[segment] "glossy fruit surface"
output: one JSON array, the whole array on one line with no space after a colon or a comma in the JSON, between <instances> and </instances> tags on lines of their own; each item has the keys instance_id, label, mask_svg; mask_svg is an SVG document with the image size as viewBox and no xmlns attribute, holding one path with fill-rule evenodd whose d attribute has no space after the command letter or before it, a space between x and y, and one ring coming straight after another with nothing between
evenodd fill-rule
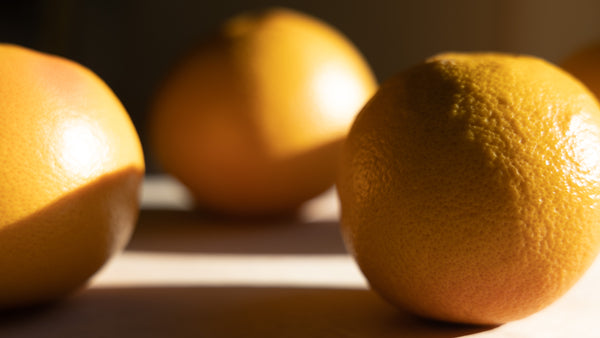
<instances>
[{"instance_id":1,"label":"glossy fruit surface","mask_svg":"<svg viewBox=\"0 0 600 338\"><path fill-rule=\"evenodd\" d=\"M172 174L189 188L200 206L222 212L242 215L287 212L333 185L340 144L357 112L376 88L376 83L368 65L356 48L339 32L318 19L288 9L271 9L258 13L242 14L227 21L213 39L192 51L172 70L157 95L150 122L150 136L153 153L164 170Z\"/></svg>"},{"instance_id":2,"label":"glossy fruit surface","mask_svg":"<svg viewBox=\"0 0 600 338\"><path fill-rule=\"evenodd\" d=\"M600 109L592 94L578 81L553 65L534 57L497 54L457 54L438 55L397 75L384 83L357 117L344 148L338 190L341 201L342 229L346 243L372 287L390 302L423 316L448 321L482 324L497 324L525 317L547 306L566 292L588 268L596 256L600 245Z\"/></svg>"},{"instance_id":3,"label":"glossy fruit surface","mask_svg":"<svg viewBox=\"0 0 600 338\"><path fill-rule=\"evenodd\" d=\"M117 98L104 82L89 70L69 60L13 45L0 44L0 162L0 308L26 305L55 299L79 287L115 253L124 247L132 232L138 215L138 194L144 172L144 162L138 136L125 110Z\"/></svg>"}]
</instances>

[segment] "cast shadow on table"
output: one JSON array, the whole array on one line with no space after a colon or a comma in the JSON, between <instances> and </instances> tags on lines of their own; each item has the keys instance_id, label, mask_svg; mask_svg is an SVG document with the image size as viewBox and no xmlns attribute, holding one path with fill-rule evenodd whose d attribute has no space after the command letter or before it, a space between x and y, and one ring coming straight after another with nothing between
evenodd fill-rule
<instances>
[{"instance_id":1,"label":"cast shadow on table","mask_svg":"<svg viewBox=\"0 0 600 338\"><path fill-rule=\"evenodd\" d=\"M339 230L339 224L335 221L324 221L308 222L291 216L267 219L231 219L216 217L193 211L177 210L143 209L140 214L136 230L126 250L139 251L185 252L254 254L341 254L346 252Z\"/></svg>"},{"instance_id":2,"label":"cast shadow on table","mask_svg":"<svg viewBox=\"0 0 600 338\"><path fill-rule=\"evenodd\" d=\"M94 288L85 290L57 304L40 309L0 314L0 338L59 337L170 337L174 338L199 337L404 337L451 338L493 329L493 327L481 327L441 323L424 320L391 307L370 291L349 289L264 288L240 287L155 287L125 288Z\"/></svg>"}]
</instances>

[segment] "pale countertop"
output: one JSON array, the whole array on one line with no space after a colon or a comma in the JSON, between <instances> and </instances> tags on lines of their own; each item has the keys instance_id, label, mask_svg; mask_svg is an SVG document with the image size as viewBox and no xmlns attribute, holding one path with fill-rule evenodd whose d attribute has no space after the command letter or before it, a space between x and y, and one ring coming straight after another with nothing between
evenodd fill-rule
<instances>
[{"instance_id":1,"label":"pale countertop","mask_svg":"<svg viewBox=\"0 0 600 338\"><path fill-rule=\"evenodd\" d=\"M275 337L574 337L600 337L600 263L595 264L578 284L565 296L548 308L525 319L496 327L477 327L440 323L420 319L390 306L369 290L363 277L344 247L338 231L338 203L333 189L309 202L297 218L262 221L224 220L190 211L190 204L184 189L173 180L162 175L146 178L142 197L143 205L137 230L128 247L93 278L89 286L63 301L48 307L14 313L0 313L0 337Z\"/></svg>"}]
</instances>

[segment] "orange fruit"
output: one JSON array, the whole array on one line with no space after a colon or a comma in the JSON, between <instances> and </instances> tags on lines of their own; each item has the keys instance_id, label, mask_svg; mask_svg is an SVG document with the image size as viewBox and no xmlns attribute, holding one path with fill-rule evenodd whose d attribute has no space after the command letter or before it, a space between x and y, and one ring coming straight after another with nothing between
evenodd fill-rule
<instances>
[{"instance_id":1,"label":"orange fruit","mask_svg":"<svg viewBox=\"0 0 600 338\"><path fill-rule=\"evenodd\" d=\"M342 164L337 186L341 204L341 221L344 238L371 287L393 304L422 316L447 321L480 324L497 324L525 317L547 306L567 291L589 267L598 253L600 242L600 108L590 92L578 81L557 67L535 57L487 53L450 53L436 56L387 80L357 116L342 152Z\"/></svg>"},{"instance_id":2,"label":"orange fruit","mask_svg":"<svg viewBox=\"0 0 600 338\"><path fill-rule=\"evenodd\" d=\"M199 206L223 213L246 215L256 215L288 212L333 185L340 146L355 115L377 86L369 66L357 49L337 30L315 18L292 10L276 8L254 13L246 13L227 20L213 39L190 52L170 73L158 91L149 122L150 144L159 165L188 187Z\"/></svg>"},{"instance_id":3,"label":"orange fruit","mask_svg":"<svg viewBox=\"0 0 600 338\"><path fill-rule=\"evenodd\" d=\"M133 229L138 213L138 191L144 174L144 165L140 143L135 130L123 106L105 83L88 69L64 58L41 53L14 45L0 44L0 158L2 162L0 171L0 308L23 306L55 299L79 287L104 264L107 259L125 245Z\"/></svg>"},{"instance_id":4,"label":"orange fruit","mask_svg":"<svg viewBox=\"0 0 600 338\"><path fill-rule=\"evenodd\" d=\"M581 81L595 94L598 99L600 99L600 42L589 45L577 51L570 55L561 63L561 67L569 72Z\"/></svg>"}]
</instances>

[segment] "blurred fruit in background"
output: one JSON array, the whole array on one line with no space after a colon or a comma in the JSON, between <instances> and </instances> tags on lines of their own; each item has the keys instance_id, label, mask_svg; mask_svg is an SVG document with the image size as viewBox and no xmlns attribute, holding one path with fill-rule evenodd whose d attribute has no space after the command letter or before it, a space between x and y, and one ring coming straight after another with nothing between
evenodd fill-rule
<instances>
[{"instance_id":1,"label":"blurred fruit in background","mask_svg":"<svg viewBox=\"0 0 600 338\"><path fill-rule=\"evenodd\" d=\"M564 59L560 65L566 70L583 82L596 96L600 101L600 40L594 44L591 44L576 51Z\"/></svg>"},{"instance_id":2,"label":"blurred fruit in background","mask_svg":"<svg viewBox=\"0 0 600 338\"><path fill-rule=\"evenodd\" d=\"M313 17L288 9L276 8L256 13L242 14L227 21L213 39L188 53L170 73L156 95L149 122L150 147L162 168L173 175L189 188L199 206L225 213L251 215L288 212L332 186L336 172L340 146L355 115L376 88L376 81L367 62L349 40L331 26Z\"/></svg>"},{"instance_id":3,"label":"blurred fruit in background","mask_svg":"<svg viewBox=\"0 0 600 338\"><path fill-rule=\"evenodd\" d=\"M425 317L448 321L479 324L498 324L522 318L542 309L560 297L579 279L594 260L600 248L600 130L600 107L590 92L570 75L549 63L533 57L498 54L467 54L438 55L387 80L357 117L344 146L338 188L341 204L341 220L343 237L371 286L390 302Z\"/></svg>"},{"instance_id":4,"label":"blurred fruit in background","mask_svg":"<svg viewBox=\"0 0 600 338\"><path fill-rule=\"evenodd\" d=\"M138 195L144 173L144 161L138 136L128 115L118 99L102 80L85 67L63 58L41 53L14 45L0 44L0 158L2 162L0 171L0 308L26 305L55 299L80 287L114 254L124 247L131 235L138 215Z\"/></svg>"}]
</instances>

